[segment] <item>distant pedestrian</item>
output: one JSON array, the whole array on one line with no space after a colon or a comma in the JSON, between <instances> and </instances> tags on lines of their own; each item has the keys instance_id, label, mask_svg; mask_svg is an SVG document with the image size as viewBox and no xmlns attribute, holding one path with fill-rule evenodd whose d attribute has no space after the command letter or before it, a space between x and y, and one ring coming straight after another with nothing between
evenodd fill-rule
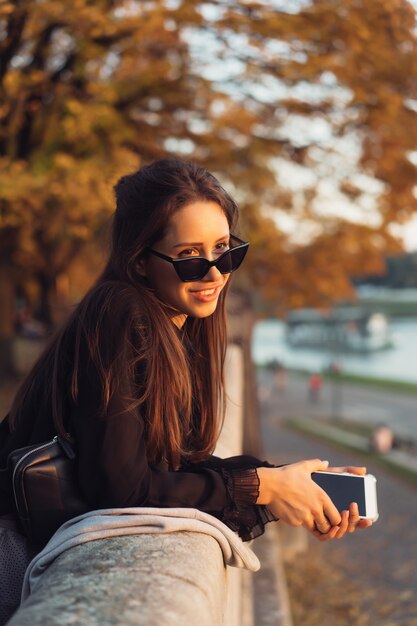
<instances>
[{"instance_id":1,"label":"distant pedestrian","mask_svg":"<svg viewBox=\"0 0 417 626\"><path fill-rule=\"evenodd\" d=\"M384 424L380 424L373 430L370 441L370 446L371 450L377 453L381 454L385 454L391 450L393 446L394 442L394 438L392 430Z\"/></svg>"},{"instance_id":2,"label":"distant pedestrian","mask_svg":"<svg viewBox=\"0 0 417 626\"><path fill-rule=\"evenodd\" d=\"M287 371L285 367L281 365L277 368L275 376L276 384L277 388L279 391L283 391L287 388L288 382L288 375Z\"/></svg>"},{"instance_id":3,"label":"distant pedestrian","mask_svg":"<svg viewBox=\"0 0 417 626\"><path fill-rule=\"evenodd\" d=\"M321 391L323 384L323 380L322 376L318 373L314 373L309 377L308 384L308 392L309 398L312 403L318 403L320 399Z\"/></svg>"},{"instance_id":4,"label":"distant pedestrian","mask_svg":"<svg viewBox=\"0 0 417 626\"><path fill-rule=\"evenodd\" d=\"M341 374L342 372L342 367L340 362L335 360L329 364L329 372L332 374L337 376Z\"/></svg>"}]
</instances>

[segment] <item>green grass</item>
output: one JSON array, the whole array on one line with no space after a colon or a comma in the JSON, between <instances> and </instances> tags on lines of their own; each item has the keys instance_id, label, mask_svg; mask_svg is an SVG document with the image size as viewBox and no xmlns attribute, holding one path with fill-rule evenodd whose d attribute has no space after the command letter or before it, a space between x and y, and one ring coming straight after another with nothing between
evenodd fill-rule
<instances>
[{"instance_id":1,"label":"green grass","mask_svg":"<svg viewBox=\"0 0 417 626\"><path fill-rule=\"evenodd\" d=\"M334 441L331 436L327 436L321 433L320 434L311 432L308 428L305 428L301 422L292 419L285 421L285 426L318 441L324 441L339 449L351 452L360 459L361 466L365 459L377 464L406 482L409 485L417 489L417 474L412 471L394 464L386 457L370 451L359 451L355 448L349 445Z\"/></svg>"},{"instance_id":2,"label":"green grass","mask_svg":"<svg viewBox=\"0 0 417 626\"><path fill-rule=\"evenodd\" d=\"M334 374L330 372L322 372L323 380L333 380L372 388L402 392L414 395L417 395L417 383L399 381L387 378L375 378L356 374L346 373ZM288 368L288 372L293 372L307 377L312 373L310 370L295 368ZM260 367L268 367L267 365Z\"/></svg>"},{"instance_id":3,"label":"green grass","mask_svg":"<svg viewBox=\"0 0 417 626\"><path fill-rule=\"evenodd\" d=\"M397 317L415 317L417 314L417 302L413 301L386 300L378 299L366 298L359 301L358 304L360 308L371 313L375 311L385 313L385 314Z\"/></svg>"},{"instance_id":4,"label":"green grass","mask_svg":"<svg viewBox=\"0 0 417 626\"><path fill-rule=\"evenodd\" d=\"M325 379L332 380L340 380L340 381L369 387L395 391L404 392L417 395L417 383L408 382L389 379L376 379L376 378L359 375L346 373L342 373L338 375L328 373L324 373L323 375Z\"/></svg>"},{"instance_id":5,"label":"green grass","mask_svg":"<svg viewBox=\"0 0 417 626\"><path fill-rule=\"evenodd\" d=\"M375 427L371 424L363 424L363 423L351 420L339 419L328 419L314 418L315 420L320 422L320 424L332 426L348 432L354 433L360 435L364 437L369 437L372 433Z\"/></svg>"}]
</instances>

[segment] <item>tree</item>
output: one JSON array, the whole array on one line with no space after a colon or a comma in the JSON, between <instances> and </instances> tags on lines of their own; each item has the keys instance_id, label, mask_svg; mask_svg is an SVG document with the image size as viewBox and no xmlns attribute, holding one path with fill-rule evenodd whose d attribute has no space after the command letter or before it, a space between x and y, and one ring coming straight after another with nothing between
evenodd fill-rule
<instances>
[{"instance_id":1,"label":"tree","mask_svg":"<svg viewBox=\"0 0 417 626\"><path fill-rule=\"evenodd\" d=\"M243 229L253 242L243 283L273 299L275 310L308 302L324 303L351 290L348 275L352 267L374 271L386 249L394 251L399 247L389 232L389 222L404 220L415 210L413 148L416 121L413 109L415 96L415 59L414 11L405 0L318 0L278 10L273 2L220 0L209 3L185 1L125 2L121 0L48 0L17 0L0 6L0 234L8 244L8 253L2 256L3 295L10 299L13 284L31 278L38 284L43 319L51 321L50 302L57 276L65 271L84 245L103 231L113 208L111 186L120 175L149 160L172 152L196 160L218 174L239 199L242 207ZM332 176L343 196L359 207L374 202L374 220L365 225L353 224L347 218L320 214L320 182ZM277 216L294 215L301 224L311 223L315 230L307 243L290 240L281 229ZM307 170L315 177L298 192L288 187L282 164L291 164L293 177ZM347 139L358 147L359 155L344 172L340 154ZM327 129L327 140L298 129L307 122L310 130L319 122ZM0 328L3 338L10 336L10 322ZM377 192L369 193L370 181L379 181Z\"/></svg>"},{"instance_id":2,"label":"tree","mask_svg":"<svg viewBox=\"0 0 417 626\"><path fill-rule=\"evenodd\" d=\"M281 309L308 304L327 306L337 298L353 295L350 276L369 271L382 271L386 254L400 251L401 245L390 233L390 223L404 223L416 210L416 164L415 139L417 135L415 10L407 1L351 0L317 0L278 11L271 2L243 2L238 10L233 2L218 2L219 11L213 21L213 37L219 38L219 24L226 30L233 21L233 37L223 35L219 57L235 58L236 54L229 44L231 39L238 50L242 70L233 74L235 90L262 122L257 124L257 137L278 144L278 185L267 184L268 193L253 194L250 182L245 195L252 207L262 205L261 215L246 211L256 231L257 248L252 269L255 284L261 284ZM295 241L276 234L277 223L291 212L307 234ZM333 184L332 194L337 211L331 214L324 213L321 189L330 180ZM294 190L284 178L305 178L306 171L310 174L307 183ZM342 212L349 206L357 213L354 221ZM217 88L232 90L220 82ZM262 260L261 247L267 252Z\"/></svg>"}]
</instances>

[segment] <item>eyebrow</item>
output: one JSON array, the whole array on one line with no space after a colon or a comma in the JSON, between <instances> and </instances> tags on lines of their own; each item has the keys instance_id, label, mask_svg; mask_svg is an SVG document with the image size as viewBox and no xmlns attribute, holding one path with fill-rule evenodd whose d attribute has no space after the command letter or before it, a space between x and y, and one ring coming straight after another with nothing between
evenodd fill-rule
<instances>
[{"instance_id":1,"label":"eyebrow","mask_svg":"<svg viewBox=\"0 0 417 626\"><path fill-rule=\"evenodd\" d=\"M188 247L195 246L202 246L204 242L183 242L185 243L180 243L173 246L173 248L177 248L181 247L190 246ZM217 243L223 240L229 238L230 240L230 233L229 233L225 235L216 240L214 243Z\"/></svg>"}]
</instances>

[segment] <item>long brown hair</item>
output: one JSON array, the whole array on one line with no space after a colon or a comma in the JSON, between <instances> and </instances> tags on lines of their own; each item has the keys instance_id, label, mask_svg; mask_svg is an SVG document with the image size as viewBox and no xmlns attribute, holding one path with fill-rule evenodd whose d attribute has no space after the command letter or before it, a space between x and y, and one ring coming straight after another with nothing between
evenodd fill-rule
<instances>
[{"instance_id":1,"label":"long brown hair","mask_svg":"<svg viewBox=\"0 0 417 626\"><path fill-rule=\"evenodd\" d=\"M11 427L16 428L20 417L41 393L44 407L48 406L57 432L65 436L68 398L77 403L81 366L86 358L91 361L99 375L102 392L100 412L104 418L111 398L122 386L126 371L130 381L129 394L124 394L125 410L139 409L145 421L148 460L155 463L165 457L173 468L177 468L182 457L195 461L205 458L213 451L224 417L223 369L226 346L225 298L228 284L223 289L215 312L207 318L187 318L181 334L172 322L166 305L157 298L138 270L138 262L146 256L147 249L164 237L171 216L178 209L199 200L215 201L222 208L232 231L237 222L237 205L212 174L194 164L173 159L162 159L120 179L115 187L116 209L113 220L111 253L104 271L77 307L26 378L17 394L10 413ZM105 320L112 320L112 338L104 336Z\"/></svg>"}]
</instances>

